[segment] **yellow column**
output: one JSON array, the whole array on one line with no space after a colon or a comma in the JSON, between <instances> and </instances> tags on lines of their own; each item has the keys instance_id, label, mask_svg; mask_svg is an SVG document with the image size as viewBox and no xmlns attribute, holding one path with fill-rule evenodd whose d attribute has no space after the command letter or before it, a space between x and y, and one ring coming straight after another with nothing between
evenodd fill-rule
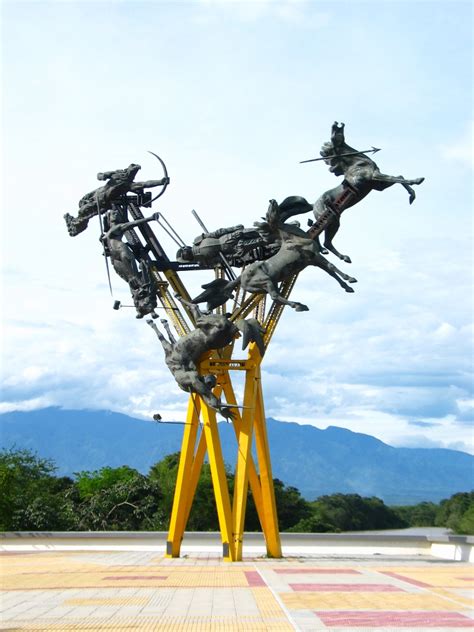
<instances>
[{"instance_id":1,"label":"yellow column","mask_svg":"<svg viewBox=\"0 0 474 632\"><path fill-rule=\"evenodd\" d=\"M176 483L168 537L166 549L166 557L179 557L181 544L182 539L188 514L187 512L189 485L188 484L191 474L194 457L194 452L196 441L199 422L200 400L199 396L191 395L189 399L186 421L184 428L180 459Z\"/></svg>"},{"instance_id":2,"label":"yellow column","mask_svg":"<svg viewBox=\"0 0 474 632\"><path fill-rule=\"evenodd\" d=\"M262 530L265 531L264 524L264 517L262 495L260 482L256 467L251 452L249 453L248 460L248 472L249 482ZM236 404L236 399L232 384L228 374L227 378L223 385L224 392L226 396L226 400L229 405ZM237 441L239 441L240 432L242 421L241 415L238 409L235 409L235 417L233 421L233 425Z\"/></svg>"},{"instance_id":3,"label":"yellow column","mask_svg":"<svg viewBox=\"0 0 474 632\"><path fill-rule=\"evenodd\" d=\"M256 447L259 466L264 518L264 523L262 527L264 531L267 549L267 553L269 557L278 558L282 557L280 537L279 532L273 481L269 447L266 424L260 373L260 367L258 367L257 378L258 382L256 398L256 408L255 427Z\"/></svg>"},{"instance_id":4,"label":"yellow column","mask_svg":"<svg viewBox=\"0 0 474 632\"><path fill-rule=\"evenodd\" d=\"M217 424L216 417L216 412L210 408L203 401L202 406L202 413L205 436L208 450L209 462L211 473L223 547L223 557L224 561L235 561L235 549L232 534L232 515L228 487Z\"/></svg>"}]
</instances>

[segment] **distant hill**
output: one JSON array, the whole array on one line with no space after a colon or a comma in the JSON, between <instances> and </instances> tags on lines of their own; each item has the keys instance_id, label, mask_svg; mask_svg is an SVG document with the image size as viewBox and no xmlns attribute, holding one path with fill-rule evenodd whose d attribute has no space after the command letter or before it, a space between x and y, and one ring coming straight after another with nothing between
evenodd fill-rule
<instances>
[{"instance_id":1,"label":"distant hill","mask_svg":"<svg viewBox=\"0 0 474 632\"><path fill-rule=\"evenodd\" d=\"M410 504L427 500L435 502L461 491L469 491L473 488L474 457L462 452L444 449L420 449L391 447L371 436L336 427L321 430L312 426L284 422L268 419L268 432L272 457L273 475L288 485L296 486L309 501L323 494L340 493L357 493L363 496L377 496L389 504ZM58 467L58 473L70 475L77 471L98 469L106 465L114 467L126 464L146 473L151 465L170 453L180 450L183 425L160 424L106 411L70 410L49 408L28 412L14 412L0 415L0 447L27 448L54 460ZM225 461L233 466L235 461L236 442L231 424L219 423Z\"/></svg>"}]
</instances>

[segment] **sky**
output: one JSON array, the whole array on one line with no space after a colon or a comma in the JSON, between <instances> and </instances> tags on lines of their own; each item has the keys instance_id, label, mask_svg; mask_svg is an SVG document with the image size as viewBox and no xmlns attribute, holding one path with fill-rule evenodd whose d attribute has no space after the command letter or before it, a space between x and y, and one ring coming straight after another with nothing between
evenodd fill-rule
<instances>
[{"instance_id":1,"label":"sky","mask_svg":"<svg viewBox=\"0 0 474 632\"><path fill-rule=\"evenodd\" d=\"M56 406L67 408L108 409L147 419L156 411L166 420L184 420L187 398L167 371L156 335L128 309L112 310L114 299L129 303L127 285L118 277L113 278L113 300L108 288L97 218L78 237L69 238L62 215L66 212L76 215L79 198L99 185L96 173L140 163L140 179L162 178L161 166L147 151L159 153L167 166L172 183L156 205L188 244L201 232L190 211L196 209L210 229L242 223L249 227L265 213L269 200L300 194L312 202L340 181L321 163L298 164L317 155L335 120L346 123L346 142L359 149L382 148L375 158L382 172L409 178L426 177L410 207L406 191L398 184L383 192L374 192L343 215L335 246L353 260L339 266L358 279L354 294L348 294L318 268L307 268L299 277L291 298L307 303L311 311L298 313L286 308L263 363L266 415L284 421L342 427L374 436L394 446L443 447L473 452L472 333L472 11L470 2L386 1L323 2L306 0L147 2L6 1L2 4L2 386L0 412ZM182 278L193 295L209 277L187 272ZM177 248L164 234L157 232L171 258Z\"/></svg>"}]
</instances>

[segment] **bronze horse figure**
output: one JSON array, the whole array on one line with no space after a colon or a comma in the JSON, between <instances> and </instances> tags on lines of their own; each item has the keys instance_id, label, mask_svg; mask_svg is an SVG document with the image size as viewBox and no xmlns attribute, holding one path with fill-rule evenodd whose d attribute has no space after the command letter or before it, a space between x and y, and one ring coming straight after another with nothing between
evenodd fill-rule
<instances>
[{"instance_id":1,"label":"bronze horse figure","mask_svg":"<svg viewBox=\"0 0 474 632\"><path fill-rule=\"evenodd\" d=\"M319 267L336 280L346 292L355 292L345 281L349 283L356 283L356 279L342 272L327 260L320 252L319 244L296 225L282 222L281 217L285 215L287 208L299 208L305 204L312 208L303 198L294 197L285 199L279 207L275 200L271 200L266 218L268 227L270 231L278 234L281 245L277 253L265 260L253 262L247 266L236 280L230 281L218 279L204 286L205 291L193 300L193 304L208 301L208 309L212 309L224 303L231 295L233 290L240 285L243 291L254 293L268 293L273 301L292 307L297 311L307 311L308 307L301 303L283 298L278 289L278 283L300 272L309 266Z\"/></svg>"},{"instance_id":2,"label":"bronze horse figure","mask_svg":"<svg viewBox=\"0 0 474 632\"><path fill-rule=\"evenodd\" d=\"M376 163L363 153L356 150L345 143L344 130L344 124L335 122L332 127L331 141L323 144L320 153L326 163L330 166L329 170L337 176L343 175L344 179L342 183L320 196L313 206L313 210L316 221L310 232L324 255L329 251L345 262L351 263L350 257L342 254L334 247L333 240L340 226L340 216L342 212L359 202L373 190L382 191L396 184L400 184L408 191L410 205L415 199L415 193L411 185L420 185L425 178L406 179L402 176L392 176L381 173ZM318 222L329 210L331 214L331 219L318 226ZM325 231L324 248L319 244L319 234Z\"/></svg>"},{"instance_id":3,"label":"bronze horse figure","mask_svg":"<svg viewBox=\"0 0 474 632\"><path fill-rule=\"evenodd\" d=\"M199 371L199 362L205 352L223 348L242 335L243 349L253 340L257 345L262 356L265 352L263 338L264 331L256 320L251 318L246 320L238 319L234 324L226 315L216 314L204 314L197 305L188 302L178 295L175 297L184 305L189 307L194 316L196 328L192 331L176 340L166 320L160 320L166 331L168 340L161 332L152 319L146 321L155 332L163 348L165 355L165 362L180 388L185 392L198 394L208 406L220 413L225 419L230 420L234 417L233 406L224 405L221 401L213 392L217 382L216 376L211 374L201 375Z\"/></svg>"}]
</instances>

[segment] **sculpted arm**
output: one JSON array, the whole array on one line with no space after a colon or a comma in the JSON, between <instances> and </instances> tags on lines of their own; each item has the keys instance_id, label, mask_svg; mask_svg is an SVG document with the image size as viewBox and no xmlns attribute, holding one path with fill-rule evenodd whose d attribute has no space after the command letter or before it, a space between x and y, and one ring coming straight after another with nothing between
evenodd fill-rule
<instances>
[{"instance_id":1,"label":"sculpted arm","mask_svg":"<svg viewBox=\"0 0 474 632\"><path fill-rule=\"evenodd\" d=\"M145 189L163 185L168 184L170 180L167 176L159 180L150 180L142 182L132 183L130 187L130 191L136 193L141 193Z\"/></svg>"}]
</instances>

